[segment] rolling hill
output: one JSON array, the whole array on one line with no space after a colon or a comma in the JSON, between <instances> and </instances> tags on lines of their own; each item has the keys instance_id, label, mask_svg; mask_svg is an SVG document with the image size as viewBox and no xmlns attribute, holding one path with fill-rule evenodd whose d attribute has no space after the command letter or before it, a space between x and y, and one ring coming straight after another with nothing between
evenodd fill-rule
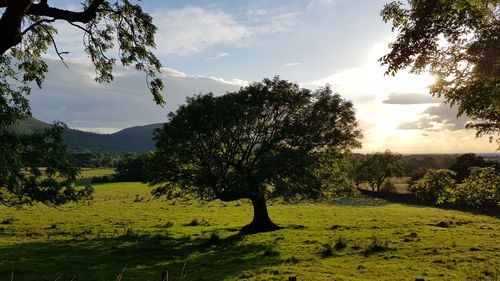
<instances>
[{"instance_id":1,"label":"rolling hill","mask_svg":"<svg viewBox=\"0 0 500 281\"><path fill-rule=\"evenodd\" d=\"M127 128L112 134L102 134L87 132L69 128L64 131L63 136L66 144L70 150L75 151L108 152L139 153L143 153L154 149L154 142L152 138L154 130L162 127L163 123L158 123L147 125ZM38 130L42 130L50 127L50 124L46 123L35 118L28 118L16 126L15 130L21 133L29 133Z\"/></svg>"}]
</instances>

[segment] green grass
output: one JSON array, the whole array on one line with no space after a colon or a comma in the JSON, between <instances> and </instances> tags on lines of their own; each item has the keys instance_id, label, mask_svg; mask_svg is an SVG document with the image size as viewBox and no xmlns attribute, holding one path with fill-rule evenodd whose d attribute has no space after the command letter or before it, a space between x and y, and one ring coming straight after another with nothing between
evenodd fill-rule
<instances>
[{"instance_id":1,"label":"green grass","mask_svg":"<svg viewBox=\"0 0 500 281\"><path fill-rule=\"evenodd\" d=\"M269 210L273 221L287 228L272 232L242 236L237 231L251 220L252 208L249 202L190 202L155 200L150 196L150 187L137 183L114 183L95 186L94 201L89 205L74 206L57 209L38 205L19 209L0 207L0 280L11 280L12 272L15 280L71 280L74 276L79 280L115 280L123 270L123 280L160 281L161 271L168 271L170 280L179 280L180 275L188 275L184 280L287 280L289 276L297 276L299 280L413 280L420 278L427 280L498 280L500 259L500 220L491 217L435 208L389 204L382 200L368 199L337 200L333 202L289 204L270 203ZM325 245L330 245L331 254L323 255ZM335 246L342 239L342 247Z\"/></svg>"}]
</instances>

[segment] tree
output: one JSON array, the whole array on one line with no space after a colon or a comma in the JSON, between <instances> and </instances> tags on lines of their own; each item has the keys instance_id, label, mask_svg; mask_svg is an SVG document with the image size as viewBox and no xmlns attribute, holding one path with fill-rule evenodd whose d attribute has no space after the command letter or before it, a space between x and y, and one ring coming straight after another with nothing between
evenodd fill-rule
<instances>
[{"instance_id":1,"label":"tree","mask_svg":"<svg viewBox=\"0 0 500 281\"><path fill-rule=\"evenodd\" d=\"M144 71L148 81L147 85L158 105L164 102L161 93L163 85L158 76L161 64L150 50L155 47L154 36L156 29L152 22L152 18L137 5L125 0L108 1L104 0L86 0L82 5L83 10L78 12L60 9L49 5L48 0L0 0L0 78L0 139L2 146L0 150L0 190L15 197L22 194L23 200L57 203L62 203L75 200L86 193L70 192L75 170L65 158L65 147L59 135L63 131L57 126L51 130L30 136L15 134L12 128L19 121L32 115L27 97L33 85L42 86L48 67L43 58L51 45L64 64L63 57L64 53L58 49L53 35L57 32L52 23L63 20L75 28L81 29L84 34L83 41L84 49L95 67L97 82L109 82L113 80L112 70L118 60L110 54L117 42L118 58L124 66L134 66L137 70ZM59 171L68 189L63 192L55 192L46 186L47 180L43 179L41 171L35 168L42 159L55 164L47 169L48 176L52 178L54 169ZM58 153L37 158L37 151L32 148L50 147ZM50 186L56 186L54 181Z\"/></svg>"},{"instance_id":2,"label":"tree","mask_svg":"<svg viewBox=\"0 0 500 281\"><path fill-rule=\"evenodd\" d=\"M392 21L393 29L398 31L398 38L390 45L391 51L380 59L381 63L388 66L386 74L394 75L402 69L409 68L414 74L429 71L437 78L436 83L430 87L430 94L443 98L451 105L458 105L459 115L466 114L471 120L466 127L476 129L478 137L484 134L489 134L491 141L497 134L497 141L500 145L500 54L498 46L500 46L500 1L493 0L408 0L408 7L399 1L386 4L381 12L384 22Z\"/></svg>"},{"instance_id":3,"label":"tree","mask_svg":"<svg viewBox=\"0 0 500 281\"><path fill-rule=\"evenodd\" d=\"M500 207L500 175L497 169L496 172L494 167L487 167L483 168L477 167L472 167L470 170L470 174L464 181L462 185L458 185L458 196L460 203L477 208L485 208L493 210L498 210Z\"/></svg>"},{"instance_id":4,"label":"tree","mask_svg":"<svg viewBox=\"0 0 500 281\"><path fill-rule=\"evenodd\" d=\"M455 174L454 172L446 169L437 169L435 170L430 170L420 179L414 182L410 187L410 192L420 199L437 204L450 203L455 202L457 193L456 188L456 182L453 178Z\"/></svg>"},{"instance_id":5,"label":"tree","mask_svg":"<svg viewBox=\"0 0 500 281\"><path fill-rule=\"evenodd\" d=\"M116 181L127 182L131 182L135 181L140 182L144 180L144 173L145 175L144 167L144 163L147 155L131 155L123 159L118 162L115 167L115 173L112 178Z\"/></svg>"},{"instance_id":6,"label":"tree","mask_svg":"<svg viewBox=\"0 0 500 281\"><path fill-rule=\"evenodd\" d=\"M358 164L356 171L358 175L357 177L362 180L368 182L372 190L373 191L380 192L381 188L384 183L389 177L398 176L402 176L402 157L400 154L392 152L388 150L384 152L378 152L366 155Z\"/></svg>"},{"instance_id":7,"label":"tree","mask_svg":"<svg viewBox=\"0 0 500 281\"><path fill-rule=\"evenodd\" d=\"M459 182L461 182L470 175L470 168L475 167L485 167L496 166L500 172L500 163L493 161L487 161L483 159L484 158L473 153L467 153L457 157L455 162L448 168L455 172L455 179Z\"/></svg>"},{"instance_id":8,"label":"tree","mask_svg":"<svg viewBox=\"0 0 500 281\"><path fill-rule=\"evenodd\" d=\"M344 151L360 146L358 140L361 135L358 129L352 103L344 100L337 94L333 94L329 87L322 88L314 92L301 88L297 85L275 77L273 80L264 79L262 83L254 83L236 92L217 97L211 94L194 96L175 112L170 114L167 123L155 135L157 150L149 160L149 180L152 185L161 185L152 192L156 195L178 196L188 194L204 199L219 199L223 201L231 201L241 199L250 199L253 205L253 221L243 229L254 232L275 230L279 227L269 219L266 203L266 199L274 197L295 198L316 198L322 195L324 186L319 177L315 175L318 160L324 153L333 149Z\"/></svg>"},{"instance_id":9,"label":"tree","mask_svg":"<svg viewBox=\"0 0 500 281\"><path fill-rule=\"evenodd\" d=\"M39 202L51 205L58 205L77 200L90 198L92 187L77 187L74 183L79 170L74 159L68 154L61 137L64 126L57 124L50 129L43 131L36 132L30 135L18 135L8 131L0 134L0 189L0 204L9 206Z\"/></svg>"}]
</instances>

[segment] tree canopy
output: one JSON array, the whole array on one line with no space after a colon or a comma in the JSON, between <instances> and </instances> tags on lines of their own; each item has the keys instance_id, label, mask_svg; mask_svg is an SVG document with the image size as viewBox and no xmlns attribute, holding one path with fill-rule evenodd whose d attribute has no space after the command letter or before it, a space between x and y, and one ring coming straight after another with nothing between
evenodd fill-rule
<instances>
[{"instance_id":1,"label":"tree canopy","mask_svg":"<svg viewBox=\"0 0 500 281\"><path fill-rule=\"evenodd\" d=\"M490 161L486 160L482 157L472 153L469 153L458 156L456 160L449 168L449 170L454 171L455 175L454 177L457 182L461 182L470 175L470 168L475 167L492 167L496 168L497 172L500 173L500 163L495 161Z\"/></svg>"},{"instance_id":2,"label":"tree canopy","mask_svg":"<svg viewBox=\"0 0 500 281\"><path fill-rule=\"evenodd\" d=\"M30 116L31 112L27 97L34 85L41 87L49 69L44 56L51 46L64 63L63 56L66 52L58 49L54 36L57 31L53 24L57 21L64 21L70 26L83 31L83 49L95 67L97 82L109 82L113 80L113 67L118 61L125 66L133 66L136 70L144 71L147 78L147 85L157 104L164 103L161 93L164 84L158 77L161 64L151 51L155 46L154 37L157 28L153 25L151 16L142 10L141 6L126 0L107 1L103 0L83 0L81 11L71 11L52 6L47 0L0 0L0 84L0 139L2 146L0 153L0 190L9 192L13 195L21 194L36 201L59 203L77 199L79 193L65 192L51 193L42 182L40 170L33 169L41 160L35 157L36 151L32 148L47 146L60 152L52 156L43 154L42 160L52 159L50 163L59 161L58 167L65 182L73 182L75 167L70 166L64 155L65 148L60 137L61 129L57 127L45 132L38 133L31 137L18 135L11 129L17 122ZM45 200L45 193L50 194L51 200ZM24 169L32 169L31 173L25 173ZM47 168L47 173L52 173L52 169ZM55 193L59 195L59 199L54 198Z\"/></svg>"},{"instance_id":3,"label":"tree canopy","mask_svg":"<svg viewBox=\"0 0 500 281\"><path fill-rule=\"evenodd\" d=\"M367 181L373 191L380 192L383 185L389 177L401 176L403 171L402 164L402 157L400 154L389 151L379 152L366 155L356 163L355 176L358 182Z\"/></svg>"},{"instance_id":4,"label":"tree canopy","mask_svg":"<svg viewBox=\"0 0 500 281\"><path fill-rule=\"evenodd\" d=\"M437 81L430 88L430 93L439 97L443 97L451 105L458 105L459 114L466 114L471 120L466 127L477 129L477 136L485 134L490 135L490 141L497 136L497 141L500 143L500 6L499 0L409 0L407 6L398 0L385 5L381 13L384 21L391 21L398 34L397 39L390 44L390 52L380 59L383 65L387 65L387 73L392 75L408 67L414 74L428 71L436 77Z\"/></svg>"},{"instance_id":5,"label":"tree canopy","mask_svg":"<svg viewBox=\"0 0 500 281\"><path fill-rule=\"evenodd\" d=\"M217 199L228 201L243 199L251 199L254 209L254 219L245 229L252 231L266 231L278 228L269 218L265 200L272 197L299 198L314 198L321 195L323 186L314 169L315 165L323 153L334 149L347 151L351 148L360 146L359 139L361 135L358 129L352 103L344 100L337 94L333 94L329 87L322 88L314 92L301 88L297 85L275 77L274 79L264 79L262 83L254 83L236 92L217 97L212 94L200 95L189 98L186 105L181 106L175 113L171 113L166 124L155 135L157 150L149 160L149 181L154 185L159 185L154 191L154 195L166 195L170 196L191 195L210 200Z\"/></svg>"}]
</instances>

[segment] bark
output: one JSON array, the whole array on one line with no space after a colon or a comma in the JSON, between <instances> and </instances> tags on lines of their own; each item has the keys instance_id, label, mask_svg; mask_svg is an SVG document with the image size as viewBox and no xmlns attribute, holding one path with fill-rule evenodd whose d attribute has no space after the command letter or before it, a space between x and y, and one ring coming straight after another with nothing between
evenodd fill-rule
<instances>
[{"instance_id":1,"label":"bark","mask_svg":"<svg viewBox=\"0 0 500 281\"><path fill-rule=\"evenodd\" d=\"M34 0L21 0L17 1L6 1L6 8L3 15L0 19L0 55L4 54L7 50L16 45L20 43L22 39L22 35L21 30L22 21L27 12L27 11L32 4Z\"/></svg>"},{"instance_id":2,"label":"bark","mask_svg":"<svg viewBox=\"0 0 500 281\"><path fill-rule=\"evenodd\" d=\"M262 232L272 231L282 228L271 221L268 214L267 207L265 199L263 195L259 195L252 198L251 199L253 207L254 213L253 219L250 224L243 227L242 231L247 232L253 233Z\"/></svg>"},{"instance_id":3,"label":"bark","mask_svg":"<svg viewBox=\"0 0 500 281\"><path fill-rule=\"evenodd\" d=\"M65 20L71 22L87 23L96 17L99 10L99 6L104 3L104 0L94 0L84 11L78 12L64 10L48 6L46 1L42 1L37 4L33 4L34 0L0 0L0 7L4 7L6 8L0 20L0 55L3 55L6 51L20 43L24 32L21 31L23 19L28 15L47 17L52 18L49 20Z\"/></svg>"}]
</instances>

